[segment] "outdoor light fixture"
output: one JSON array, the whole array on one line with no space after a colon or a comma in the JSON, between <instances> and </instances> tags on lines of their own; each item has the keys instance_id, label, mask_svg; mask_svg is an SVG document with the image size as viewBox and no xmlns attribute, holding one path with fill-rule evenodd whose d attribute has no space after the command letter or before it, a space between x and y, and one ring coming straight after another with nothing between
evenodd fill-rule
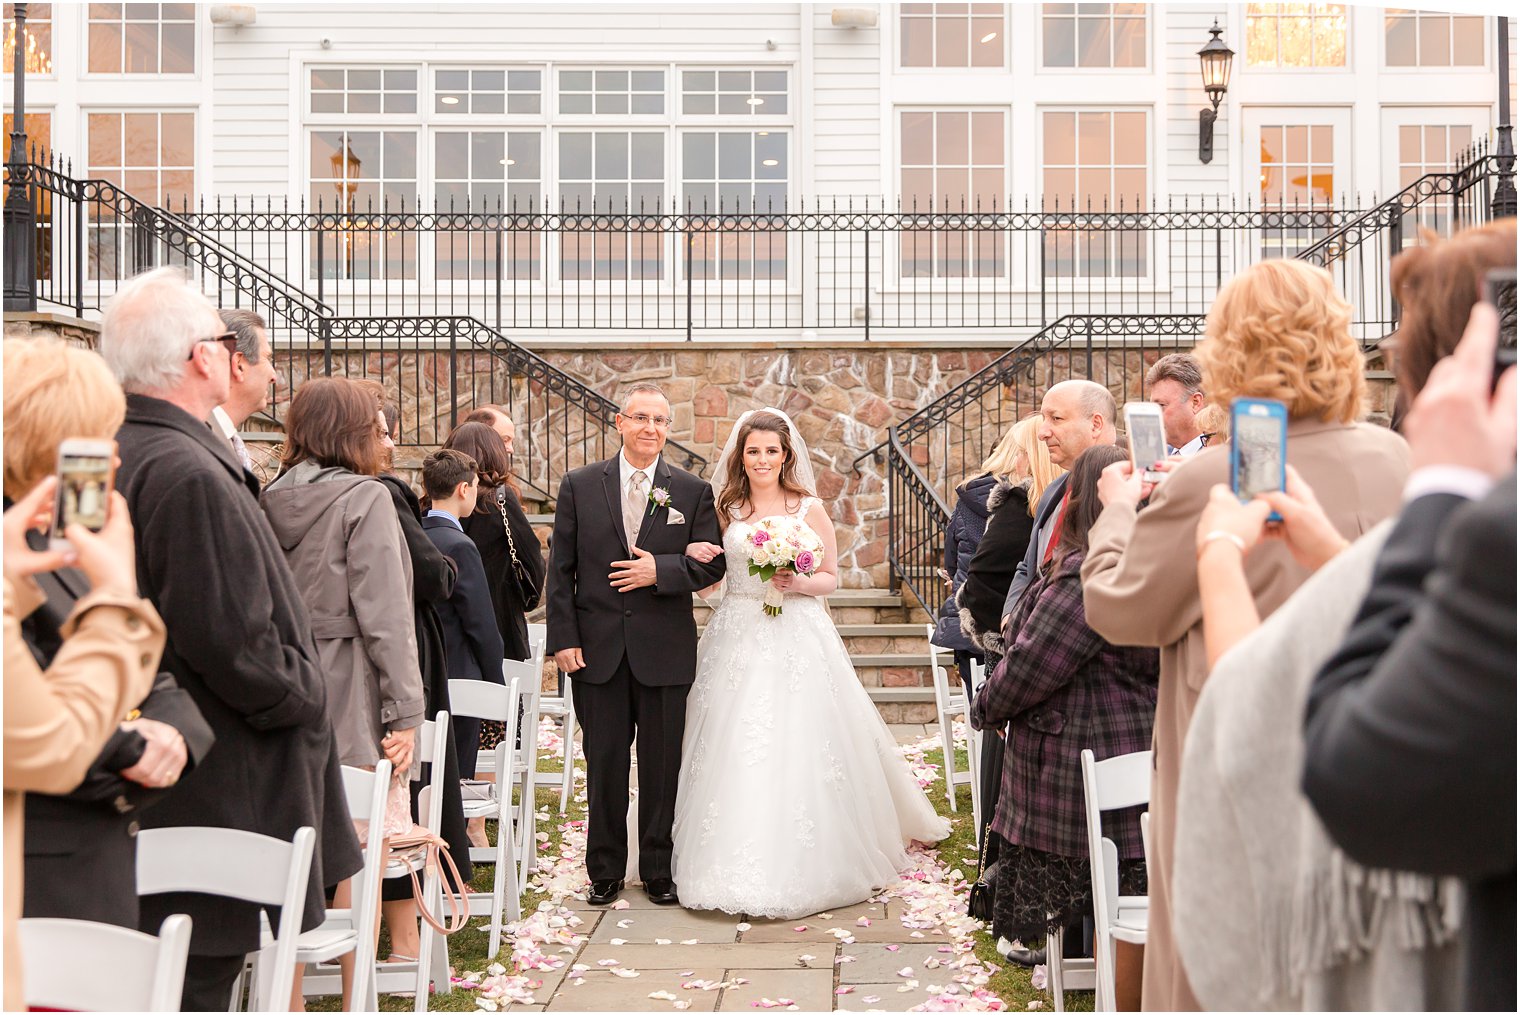
<instances>
[{"instance_id":1,"label":"outdoor light fixture","mask_svg":"<svg viewBox=\"0 0 1520 1015\"><path fill-rule=\"evenodd\" d=\"M1234 52L1221 39L1222 30L1216 21L1210 30L1211 38L1198 53L1205 92L1213 108L1200 110L1199 159L1204 164L1212 162L1214 127L1219 106L1227 91Z\"/></svg>"},{"instance_id":2,"label":"outdoor light fixture","mask_svg":"<svg viewBox=\"0 0 1520 1015\"><path fill-rule=\"evenodd\" d=\"M343 151L333 153L330 158L336 188L346 210L350 211L359 184L355 181L359 174L362 162L345 142Z\"/></svg>"}]
</instances>

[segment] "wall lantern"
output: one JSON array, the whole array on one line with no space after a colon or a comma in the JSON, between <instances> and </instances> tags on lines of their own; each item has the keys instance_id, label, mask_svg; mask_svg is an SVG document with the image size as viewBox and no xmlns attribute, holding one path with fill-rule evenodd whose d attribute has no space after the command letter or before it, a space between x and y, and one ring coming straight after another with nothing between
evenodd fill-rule
<instances>
[{"instance_id":1,"label":"wall lantern","mask_svg":"<svg viewBox=\"0 0 1520 1015\"><path fill-rule=\"evenodd\" d=\"M335 187L343 203L344 210L351 212L353 198L358 188L357 178L360 172L361 161L346 143L343 150L332 154L330 160Z\"/></svg>"},{"instance_id":2,"label":"wall lantern","mask_svg":"<svg viewBox=\"0 0 1520 1015\"><path fill-rule=\"evenodd\" d=\"M1216 21L1210 30L1211 38L1198 53L1205 92L1213 108L1200 110L1199 159L1204 164L1212 162L1214 126L1218 109L1228 89L1234 52L1221 39L1222 30Z\"/></svg>"}]
</instances>

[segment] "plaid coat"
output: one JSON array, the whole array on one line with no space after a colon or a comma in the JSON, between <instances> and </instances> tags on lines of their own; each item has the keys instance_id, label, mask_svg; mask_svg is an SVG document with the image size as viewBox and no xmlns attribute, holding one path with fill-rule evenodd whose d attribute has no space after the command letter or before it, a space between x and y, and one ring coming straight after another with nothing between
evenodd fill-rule
<instances>
[{"instance_id":1,"label":"plaid coat","mask_svg":"<svg viewBox=\"0 0 1520 1015\"><path fill-rule=\"evenodd\" d=\"M1092 749L1098 760L1149 749L1156 706L1160 654L1154 649L1110 645L1086 624L1080 573L1084 553L1071 553L1027 589L1010 617L1011 646L979 692L972 710L972 724L981 730L1009 725L1001 792L992 828L1007 841L1062 856L1085 858L1088 854L1080 757L1083 749ZM1106 814L1103 832L1115 842L1120 858L1143 858L1138 808Z\"/></svg>"}]
</instances>

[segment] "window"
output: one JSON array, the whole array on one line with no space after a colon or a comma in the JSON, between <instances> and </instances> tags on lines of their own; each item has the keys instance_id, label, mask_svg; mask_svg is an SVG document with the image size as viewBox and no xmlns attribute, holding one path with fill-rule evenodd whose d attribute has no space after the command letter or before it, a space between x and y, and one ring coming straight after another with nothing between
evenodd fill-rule
<instances>
[{"instance_id":1,"label":"window","mask_svg":"<svg viewBox=\"0 0 1520 1015\"><path fill-rule=\"evenodd\" d=\"M901 112L901 207L906 212L989 212L1005 207L1005 125L1002 111L906 111ZM1003 239L996 231L906 231L902 237L901 271L904 277L958 277L1002 275L1004 268Z\"/></svg>"},{"instance_id":2,"label":"window","mask_svg":"<svg viewBox=\"0 0 1520 1015\"><path fill-rule=\"evenodd\" d=\"M41 158L51 151L51 112L27 112L24 117L24 126L27 137L27 150L29 154L35 150ZM14 128L14 115L8 111L3 115L3 145L7 158L9 154L10 136Z\"/></svg>"},{"instance_id":3,"label":"window","mask_svg":"<svg viewBox=\"0 0 1520 1015\"><path fill-rule=\"evenodd\" d=\"M688 116L711 115L785 115L788 110L788 94L787 71L711 70L689 70L682 73L682 113Z\"/></svg>"},{"instance_id":4,"label":"window","mask_svg":"<svg viewBox=\"0 0 1520 1015\"><path fill-rule=\"evenodd\" d=\"M1299 125L1263 125L1260 132L1261 156L1260 196L1264 205L1302 207L1310 205L1328 205L1333 201L1335 185L1333 139L1335 129L1329 125Z\"/></svg>"},{"instance_id":5,"label":"window","mask_svg":"<svg viewBox=\"0 0 1520 1015\"><path fill-rule=\"evenodd\" d=\"M709 212L785 212L787 207L788 135L770 131L689 131L682 134L682 210L694 216ZM721 222L715 219L708 223L708 230L693 237L692 277L699 279L784 279L786 275L786 232L723 230Z\"/></svg>"},{"instance_id":6,"label":"window","mask_svg":"<svg viewBox=\"0 0 1520 1015\"><path fill-rule=\"evenodd\" d=\"M1246 4L1247 65L1251 67L1296 69L1346 66L1347 28L1346 4Z\"/></svg>"},{"instance_id":7,"label":"window","mask_svg":"<svg viewBox=\"0 0 1520 1015\"><path fill-rule=\"evenodd\" d=\"M1403 124L1398 127L1398 178L1400 190L1429 174L1450 172L1459 156L1473 141L1472 125L1433 125ZM1406 213L1402 229L1402 241L1405 247L1419 244L1419 228L1428 228L1440 235L1449 236L1453 227L1452 203L1442 200L1425 203L1419 210Z\"/></svg>"},{"instance_id":8,"label":"window","mask_svg":"<svg viewBox=\"0 0 1520 1015\"><path fill-rule=\"evenodd\" d=\"M1000 68L1005 66L1006 14L1002 3L962 3L958 4L906 3L900 6L900 66L905 67L940 67Z\"/></svg>"},{"instance_id":9,"label":"window","mask_svg":"<svg viewBox=\"0 0 1520 1015\"><path fill-rule=\"evenodd\" d=\"M1391 67L1411 67L1484 66L1485 60L1484 21L1482 17L1390 8L1385 11L1386 64Z\"/></svg>"},{"instance_id":10,"label":"window","mask_svg":"<svg viewBox=\"0 0 1520 1015\"><path fill-rule=\"evenodd\" d=\"M34 224L38 279L52 279L53 235L53 193L45 187L33 188L32 198L36 215ZM23 125L27 136L27 149L29 153L35 151L42 160L51 149L51 112L25 113ZM3 117L3 129L5 149L8 155L10 134L14 129L14 115L8 111ZM3 191L7 197L11 188L7 184Z\"/></svg>"},{"instance_id":11,"label":"window","mask_svg":"<svg viewBox=\"0 0 1520 1015\"><path fill-rule=\"evenodd\" d=\"M665 175L665 136L664 132L577 131L558 134L559 198L561 212L586 214L659 213L662 209ZM641 233L636 230L627 233L563 232L560 268L563 279L658 279L663 277L659 232Z\"/></svg>"},{"instance_id":12,"label":"window","mask_svg":"<svg viewBox=\"0 0 1520 1015\"><path fill-rule=\"evenodd\" d=\"M49 75L53 74L52 57L52 3L28 3L27 8L27 17L25 29L25 70L30 75ZM14 19L14 3L3 4L5 27L3 54L3 71L9 75L13 67L16 41Z\"/></svg>"},{"instance_id":13,"label":"window","mask_svg":"<svg viewBox=\"0 0 1520 1015\"><path fill-rule=\"evenodd\" d=\"M1042 115L1043 156L1042 177L1042 202L1044 210L1083 213L1144 209L1149 189L1148 166L1148 114L1143 111L1045 111ZM1096 227L1090 230L1046 230L1046 273L1058 277L1135 277L1144 275L1148 265L1145 232Z\"/></svg>"},{"instance_id":14,"label":"window","mask_svg":"<svg viewBox=\"0 0 1520 1015\"><path fill-rule=\"evenodd\" d=\"M559 112L563 115L663 115L665 111L665 71L658 70L561 70L559 77Z\"/></svg>"},{"instance_id":15,"label":"window","mask_svg":"<svg viewBox=\"0 0 1520 1015\"><path fill-rule=\"evenodd\" d=\"M310 109L313 114L416 114L418 107L418 72L414 69L350 68L311 68L310 73Z\"/></svg>"},{"instance_id":16,"label":"window","mask_svg":"<svg viewBox=\"0 0 1520 1015\"><path fill-rule=\"evenodd\" d=\"M528 70L441 68L435 71L434 86L434 112L442 114L486 115L490 114L535 115L541 112L542 86L542 71Z\"/></svg>"},{"instance_id":17,"label":"window","mask_svg":"<svg viewBox=\"0 0 1520 1015\"><path fill-rule=\"evenodd\" d=\"M338 213L345 227L335 232L318 233L312 237L312 265L323 277L341 279L414 278L416 270L416 233L410 230L390 235L370 230L363 219L364 213L384 209L396 211L417 207L417 136L414 130L364 130L320 129L311 131L309 163L310 199L314 208Z\"/></svg>"},{"instance_id":18,"label":"window","mask_svg":"<svg viewBox=\"0 0 1520 1015\"><path fill-rule=\"evenodd\" d=\"M196 70L195 47L195 3L140 3L112 4L90 3L88 7L88 69L91 74L193 74Z\"/></svg>"},{"instance_id":19,"label":"window","mask_svg":"<svg viewBox=\"0 0 1520 1015\"><path fill-rule=\"evenodd\" d=\"M533 213L541 210L542 181L541 136L537 131L475 130L440 130L434 134L434 209L440 214L471 212ZM476 232L458 228L436 232L435 270L439 281L480 277L476 266L484 265L490 277L496 274L497 245L494 231ZM536 279L541 276L541 235L536 232L507 231L501 239L502 278L507 280Z\"/></svg>"},{"instance_id":20,"label":"window","mask_svg":"<svg viewBox=\"0 0 1520 1015\"><path fill-rule=\"evenodd\" d=\"M181 209L193 199L195 188L195 113L168 111L139 111L135 112L86 112L88 173L91 178L102 179L118 186L132 197L154 206ZM102 202L90 226L88 259L92 277L116 277L117 260L135 249L135 230L129 221L119 218L111 204Z\"/></svg>"},{"instance_id":21,"label":"window","mask_svg":"<svg viewBox=\"0 0 1520 1015\"><path fill-rule=\"evenodd\" d=\"M1145 4L1048 3L1043 5L1042 23L1043 65L1049 68L1080 67L1142 68L1147 66L1147 32Z\"/></svg>"}]
</instances>

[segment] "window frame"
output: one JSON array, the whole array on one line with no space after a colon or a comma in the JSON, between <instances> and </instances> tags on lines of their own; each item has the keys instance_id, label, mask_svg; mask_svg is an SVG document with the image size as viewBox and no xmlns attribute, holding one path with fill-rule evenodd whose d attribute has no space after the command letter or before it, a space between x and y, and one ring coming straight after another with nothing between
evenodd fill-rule
<instances>
[{"instance_id":1,"label":"window frame","mask_svg":"<svg viewBox=\"0 0 1520 1015\"><path fill-rule=\"evenodd\" d=\"M1008 3L1001 4L1002 29L1000 33L1002 53L1001 62L995 66L971 66L907 65L902 62L903 20L902 3L894 3L889 8L892 18L890 34L892 49L890 56L890 73L902 75L926 75L969 74L981 77L1007 75L1013 70L1013 54L1011 41L1013 9ZM968 13L968 18L975 17Z\"/></svg>"},{"instance_id":2,"label":"window frame","mask_svg":"<svg viewBox=\"0 0 1520 1015\"><path fill-rule=\"evenodd\" d=\"M1477 74L1492 73L1493 59L1491 48L1494 35L1494 19L1491 15L1466 12L1428 11L1411 8L1376 8L1380 16L1378 50L1380 71L1392 74ZM1483 35L1481 51L1484 59L1478 64L1465 64L1429 65L1421 63L1393 65L1388 62L1388 41L1387 18L1394 10L1402 10L1417 17L1416 32L1416 52L1418 57L1419 48L1418 35L1418 18L1441 16L1449 18L1469 16L1478 18L1482 26Z\"/></svg>"},{"instance_id":3,"label":"window frame","mask_svg":"<svg viewBox=\"0 0 1520 1015\"><path fill-rule=\"evenodd\" d=\"M193 30L194 71L187 73L166 73L161 71L134 73L123 70L114 72L94 72L90 70L90 25L97 22L89 17L89 4L81 4L75 13L77 29L77 52L80 70L77 76L80 81L164 81L177 82L202 80L206 78L205 72L206 38L209 14L203 14L203 9L209 12L209 6L197 3L193 5L195 15L192 21ZM58 23L56 13L59 5L55 2L54 9L55 36ZM162 38L160 34L159 66L162 67ZM123 48L123 67L125 67L125 48ZM57 45L55 40L55 67ZM122 44L126 46L124 34Z\"/></svg>"},{"instance_id":4,"label":"window frame","mask_svg":"<svg viewBox=\"0 0 1520 1015\"><path fill-rule=\"evenodd\" d=\"M1156 5L1148 3L1142 5L1145 34L1144 46L1145 62L1139 66L1116 66L1111 63L1105 66L1085 67L1078 65L1067 67L1047 65L1045 61L1044 34L1045 3L1036 3L1034 7L1034 42L1035 54L1034 73L1039 74L1092 77L1102 75L1121 75L1127 77L1152 74L1157 64L1158 10ZM1081 16L1078 12L1070 16L1054 15L1075 23ZM1108 17L1111 23L1114 17L1111 9ZM1110 56L1112 56L1112 34L1110 40Z\"/></svg>"},{"instance_id":5,"label":"window frame","mask_svg":"<svg viewBox=\"0 0 1520 1015\"><path fill-rule=\"evenodd\" d=\"M1358 17L1358 10L1376 11L1381 20L1382 8L1359 8L1348 0L1340 0L1346 21L1345 36L1345 47L1346 59L1343 65L1284 66L1281 62L1279 45L1279 57L1275 65L1256 65L1249 62L1249 29L1250 23L1249 4L1241 6L1239 46L1236 53L1240 60L1237 70L1252 74L1263 74L1276 76L1299 74L1330 75L1353 74L1356 69L1356 60ZM1288 6L1287 4L1273 2L1268 4L1275 7ZM1274 19L1280 22L1282 14L1274 14ZM1310 4L1307 6L1324 6L1324 4ZM1278 40L1280 44L1281 34L1279 29Z\"/></svg>"}]
</instances>

